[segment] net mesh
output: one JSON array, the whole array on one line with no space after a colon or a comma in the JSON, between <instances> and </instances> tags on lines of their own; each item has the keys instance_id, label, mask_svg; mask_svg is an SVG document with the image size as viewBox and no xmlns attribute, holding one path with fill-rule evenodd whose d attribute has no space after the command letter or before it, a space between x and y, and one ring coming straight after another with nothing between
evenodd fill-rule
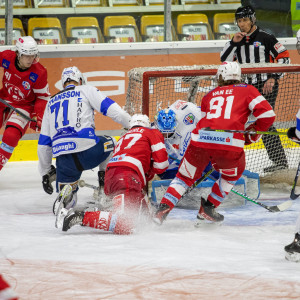
<instances>
[{"instance_id":1,"label":"net mesh","mask_svg":"<svg viewBox=\"0 0 300 300\"><path fill-rule=\"evenodd\" d=\"M152 122L158 111L169 106L174 102L179 99L195 103L200 106L202 97L209 91L216 88L215 75L219 65L204 65L196 66L183 66L148 68L137 68L130 70L128 74L129 80L125 108L130 114L141 113L147 114ZM273 107L276 114L276 120L270 131L281 131L285 132L290 126L295 126L296 114L299 108L300 91L299 87L300 81L300 65L258 64L247 64L242 66L242 81L253 84L263 94L263 84L266 78L272 74L282 74L277 84L273 87L273 92L264 96ZM295 173L294 169L298 166L300 155L300 150L298 145L292 142L285 136L265 136L259 142L245 147L246 159L246 169L252 172L258 173L263 180L270 183L279 182L285 182L292 183ZM271 168L275 165L282 166L283 169L275 172ZM250 116L249 122L254 121Z\"/></svg>"}]
</instances>

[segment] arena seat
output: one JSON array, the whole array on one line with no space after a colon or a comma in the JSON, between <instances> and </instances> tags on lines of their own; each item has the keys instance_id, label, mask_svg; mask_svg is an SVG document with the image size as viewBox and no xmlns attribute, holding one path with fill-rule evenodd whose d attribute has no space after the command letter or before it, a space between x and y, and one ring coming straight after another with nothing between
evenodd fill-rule
<instances>
[{"instance_id":1,"label":"arena seat","mask_svg":"<svg viewBox=\"0 0 300 300\"><path fill-rule=\"evenodd\" d=\"M66 29L67 41L70 43L82 44L95 43L104 43L104 38L102 34L99 26L98 21L95 17L69 17L66 21Z\"/></svg>"},{"instance_id":2,"label":"arena seat","mask_svg":"<svg viewBox=\"0 0 300 300\"><path fill-rule=\"evenodd\" d=\"M16 18L13 18L13 44L15 44L17 39L22 36L25 36L25 33L21 20ZM5 45L5 19L0 19L0 45Z\"/></svg>"},{"instance_id":3,"label":"arena seat","mask_svg":"<svg viewBox=\"0 0 300 300\"><path fill-rule=\"evenodd\" d=\"M153 5L164 5L164 0L146 0L144 1L146 6ZM173 5L177 5L179 4L179 0L172 0L171 4Z\"/></svg>"},{"instance_id":4,"label":"arena seat","mask_svg":"<svg viewBox=\"0 0 300 300\"><path fill-rule=\"evenodd\" d=\"M143 1L141 0L108 0L108 3L110 7L117 6L139 6L143 5Z\"/></svg>"},{"instance_id":5,"label":"arena seat","mask_svg":"<svg viewBox=\"0 0 300 300\"><path fill-rule=\"evenodd\" d=\"M160 42L164 41L164 15L143 15L141 19L141 23L140 28L143 41L150 42ZM177 40L174 25L173 27L173 23L171 26L172 34L172 41Z\"/></svg>"},{"instance_id":6,"label":"arena seat","mask_svg":"<svg viewBox=\"0 0 300 300\"><path fill-rule=\"evenodd\" d=\"M54 0L56 1L50 0L40 0L38 1L37 2L37 6L40 8L48 8L69 7L69 1L67 0Z\"/></svg>"},{"instance_id":7,"label":"arena seat","mask_svg":"<svg viewBox=\"0 0 300 300\"><path fill-rule=\"evenodd\" d=\"M242 5L241 2L242 1L236 0L220 0L220 4L237 4Z\"/></svg>"},{"instance_id":8,"label":"arena seat","mask_svg":"<svg viewBox=\"0 0 300 300\"><path fill-rule=\"evenodd\" d=\"M32 7L31 2L31 0L13 0L13 8L28 8ZM0 8L5 8L5 0L1 0L0 3Z\"/></svg>"},{"instance_id":9,"label":"arena seat","mask_svg":"<svg viewBox=\"0 0 300 300\"><path fill-rule=\"evenodd\" d=\"M76 0L76 7L96 7L107 6L107 0Z\"/></svg>"},{"instance_id":10,"label":"arena seat","mask_svg":"<svg viewBox=\"0 0 300 300\"><path fill-rule=\"evenodd\" d=\"M213 26L216 39L231 39L235 33L240 31L238 27L234 22L235 18L235 14L233 13L217 13L214 15L213 22L214 22Z\"/></svg>"},{"instance_id":11,"label":"arena seat","mask_svg":"<svg viewBox=\"0 0 300 300\"><path fill-rule=\"evenodd\" d=\"M66 43L66 40L62 29L61 24L58 18L30 18L28 22L28 35L30 35L36 39L39 45L40 44L61 44Z\"/></svg>"},{"instance_id":12,"label":"arena seat","mask_svg":"<svg viewBox=\"0 0 300 300\"><path fill-rule=\"evenodd\" d=\"M214 38L210 24L209 24L207 16L204 14L179 14L177 18L177 32L178 34L179 40L184 41L209 40L214 39Z\"/></svg>"},{"instance_id":13,"label":"arena seat","mask_svg":"<svg viewBox=\"0 0 300 300\"><path fill-rule=\"evenodd\" d=\"M140 42L141 38L134 18L131 16L106 16L104 19L104 33L105 41L109 43Z\"/></svg>"},{"instance_id":14,"label":"arena seat","mask_svg":"<svg viewBox=\"0 0 300 300\"><path fill-rule=\"evenodd\" d=\"M209 0L181 0L181 4L184 5L192 5L207 4L211 4L211 1Z\"/></svg>"}]
</instances>

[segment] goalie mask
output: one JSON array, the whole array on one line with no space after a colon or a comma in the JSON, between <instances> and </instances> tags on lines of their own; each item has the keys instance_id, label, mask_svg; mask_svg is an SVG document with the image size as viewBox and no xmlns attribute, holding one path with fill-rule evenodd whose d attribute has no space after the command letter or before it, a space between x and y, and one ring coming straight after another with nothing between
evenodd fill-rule
<instances>
[{"instance_id":1,"label":"goalie mask","mask_svg":"<svg viewBox=\"0 0 300 300\"><path fill-rule=\"evenodd\" d=\"M157 115L155 116L155 120L154 122L156 127L161 133L166 134L172 134L174 133L177 126L177 124L176 113L171 109L164 109L160 111L159 111Z\"/></svg>"},{"instance_id":2,"label":"goalie mask","mask_svg":"<svg viewBox=\"0 0 300 300\"><path fill-rule=\"evenodd\" d=\"M228 62L224 61L219 67L216 75L216 79L219 80L221 74L223 80L226 81L232 80L237 81L241 81L241 70L240 65L236 62Z\"/></svg>"},{"instance_id":3,"label":"goalie mask","mask_svg":"<svg viewBox=\"0 0 300 300\"><path fill-rule=\"evenodd\" d=\"M66 68L63 70L61 80L62 85L63 87L66 82L74 81L81 85L85 84L85 80L82 73L80 71L76 66L72 66L74 67L70 67ZM81 83L80 81L81 79Z\"/></svg>"},{"instance_id":4,"label":"goalie mask","mask_svg":"<svg viewBox=\"0 0 300 300\"><path fill-rule=\"evenodd\" d=\"M133 128L134 126L138 126L150 128L151 126L151 124L148 116L146 115L140 114L136 114L132 116L130 121L129 124L129 129Z\"/></svg>"}]
</instances>

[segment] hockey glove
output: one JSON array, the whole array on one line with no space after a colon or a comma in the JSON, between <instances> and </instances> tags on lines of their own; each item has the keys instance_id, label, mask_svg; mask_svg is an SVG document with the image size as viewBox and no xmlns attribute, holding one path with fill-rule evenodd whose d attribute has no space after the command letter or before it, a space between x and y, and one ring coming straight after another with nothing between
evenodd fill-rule
<instances>
[{"instance_id":1,"label":"hockey glove","mask_svg":"<svg viewBox=\"0 0 300 300\"><path fill-rule=\"evenodd\" d=\"M51 168L49 172L42 177L42 182L44 191L49 194L52 194L53 192L52 182L56 180L56 168L52 165L51 164Z\"/></svg>"},{"instance_id":2,"label":"hockey glove","mask_svg":"<svg viewBox=\"0 0 300 300\"><path fill-rule=\"evenodd\" d=\"M290 140L296 143L300 144L300 141L296 134L296 127L292 127L287 131L287 135Z\"/></svg>"},{"instance_id":3,"label":"hockey glove","mask_svg":"<svg viewBox=\"0 0 300 300\"><path fill-rule=\"evenodd\" d=\"M37 121L35 122L31 121L29 125L31 129L35 130L33 131L39 132L41 129L42 122L42 118L37 115L32 116L32 119Z\"/></svg>"},{"instance_id":4,"label":"hockey glove","mask_svg":"<svg viewBox=\"0 0 300 300\"><path fill-rule=\"evenodd\" d=\"M257 134L255 134L256 130L257 131L255 122L254 124L249 125L246 129L246 131L252 131L253 133L249 133L245 134L245 145L250 145L250 144L258 142L262 136L263 135Z\"/></svg>"}]
</instances>

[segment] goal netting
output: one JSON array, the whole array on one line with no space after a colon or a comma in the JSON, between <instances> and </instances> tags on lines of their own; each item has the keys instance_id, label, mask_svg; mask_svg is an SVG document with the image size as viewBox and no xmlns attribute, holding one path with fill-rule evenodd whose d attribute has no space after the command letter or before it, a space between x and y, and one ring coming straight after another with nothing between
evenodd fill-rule
<instances>
[{"instance_id":1,"label":"goal netting","mask_svg":"<svg viewBox=\"0 0 300 300\"><path fill-rule=\"evenodd\" d=\"M151 121L153 121L155 114L160 110L169 106L175 101L179 99L195 103L200 107L202 98L206 93L216 87L216 83L214 79L219 65L196 65L192 66L155 67L147 68L136 68L129 71L129 83L127 92L125 109L131 114L142 113L149 115ZM289 127L295 126L296 114L299 108L300 92L300 65L260 64L246 64L242 66L243 82L251 83L259 89L261 88L256 81L256 78L266 78L267 74L282 74L279 80L278 94L276 98L274 109L276 115L276 119L274 125L277 131L281 131L286 132ZM289 140L286 136L282 135L280 139L281 146L272 139L254 144L245 147L246 157L246 169L259 174L260 178L272 183L277 182L286 182L291 184L295 175L295 170L298 165L300 157L300 151L299 146ZM284 164L285 155L289 168L271 173L264 170L273 164L274 159L278 162ZM253 117L249 117L249 122L253 121ZM269 158L272 157L273 161ZM268 148L268 154L266 148Z\"/></svg>"}]
</instances>

